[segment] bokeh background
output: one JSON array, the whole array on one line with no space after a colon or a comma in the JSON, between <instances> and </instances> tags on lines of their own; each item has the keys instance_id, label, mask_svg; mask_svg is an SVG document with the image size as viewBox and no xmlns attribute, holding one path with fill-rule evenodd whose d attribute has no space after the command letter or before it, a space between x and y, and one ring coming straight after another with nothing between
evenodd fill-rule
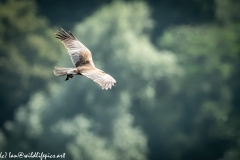
<instances>
[{"instance_id":1,"label":"bokeh background","mask_svg":"<svg viewBox=\"0 0 240 160\"><path fill-rule=\"evenodd\" d=\"M16 153L20 152L41 152L55 154L66 153L66 159L71 160L240 160L240 26L240 1L236 0L151 0L147 1L75 0L51 0L0 0L0 130L0 151ZM106 91L89 79L79 76L65 82L65 77L54 77L52 69L56 66L69 67L73 66L66 50L62 44L55 38L54 33L61 28L69 30L92 51L94 61L96 66L110 74L118 81L117 85L110 90Z\"/></svg>"}]
</instances>

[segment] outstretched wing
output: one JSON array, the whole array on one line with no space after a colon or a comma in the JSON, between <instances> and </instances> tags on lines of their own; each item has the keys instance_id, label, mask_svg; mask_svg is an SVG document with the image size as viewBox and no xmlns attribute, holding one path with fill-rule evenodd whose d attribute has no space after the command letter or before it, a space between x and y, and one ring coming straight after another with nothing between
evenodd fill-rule
<instances>
[{"instance_id":1,"label":"outstretched wing","mask_svg":"<svg viewBox=\"0 0 240 160\"><path fill-rule=\"evenodd\" d=\"M60 30L62 31L57 31L56 36L64 45L67 49L73 63L76 67L77 67L82 64L85 64L85 62L90 61L92 60L92 56L90 50L89 52L88 48L83 45L69 30L69 33L67 32L63 29Z\"/></svg>"},{"instance_id":2,"label":"outstretched wing","mask_svg":"<svg viewBox=\"0 0 240 160\"><path fill-rule=\"evenodd\" d=\"M115 79L113 77L98 69L90 69L92 70L88 70L84 72L81 72L81 74L91 79L95 82L99 84L102 88L102 89L106 89L106 90L110 88L111 90L111 87L115 85L117 83Z\"/></svg>"}]
</instances>

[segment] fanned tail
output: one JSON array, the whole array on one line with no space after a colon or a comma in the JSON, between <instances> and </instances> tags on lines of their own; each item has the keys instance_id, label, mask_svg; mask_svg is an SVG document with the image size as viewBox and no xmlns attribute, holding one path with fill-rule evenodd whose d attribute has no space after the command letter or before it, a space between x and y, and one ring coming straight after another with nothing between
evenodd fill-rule
<instances>
[{"instance_id":1,"label":"fanned tail","mask_svg":"<svg viewBox=\"0 0 240 160\"><path fill-rule=\"evenodd\" d=\"M63 76L68 74L69 72L71 74L73 72L73 68L67 68L55 67L55 70L53 71L56 76Z\"/></svg>"}]
</instances>

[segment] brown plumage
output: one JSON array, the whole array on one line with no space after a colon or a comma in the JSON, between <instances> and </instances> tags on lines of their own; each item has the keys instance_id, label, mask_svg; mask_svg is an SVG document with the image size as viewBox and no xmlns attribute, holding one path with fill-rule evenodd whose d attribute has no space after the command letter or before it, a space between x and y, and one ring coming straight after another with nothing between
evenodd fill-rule
<instances>
[{"instance_id":1,"label":"brown plumage","mask_svg":"<svg viewBox=\"0 0 240 160\"><path fill-rule=\"evenodd\" d=\"M91 79L95 82L99 84L102 88L107 90L116 84L116 80L108 74L107 74L103 71L95 67L93 62L91 53L88 48L86 48L69 30L69 33L62 29L60 30L62 31L57 31L56 36L64 45L67 49L72 61L75 66L75 68L65 68L55 67L54 74L57 76L62 76L67 75L66 80L70 79L68 78L73 78L74 75L80 75L85 76Z\"/></svg>"}]
</instances>

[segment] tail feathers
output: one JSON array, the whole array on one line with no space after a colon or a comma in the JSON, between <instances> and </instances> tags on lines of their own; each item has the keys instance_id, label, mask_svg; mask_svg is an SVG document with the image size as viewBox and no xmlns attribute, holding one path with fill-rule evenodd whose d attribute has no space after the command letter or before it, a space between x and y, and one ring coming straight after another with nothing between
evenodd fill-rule
<instances>
[{"instance_id":1,"label":"tail feathers","mask_svg":"<svg viewBox=\"0 0 240 160\"><path fill-rule=\"evenodd\" d=\"M73 72L73 68L67 68L55 67L55 71L54 69L53 71L56 76L63 76L68 74L66 73L70 73Z\"/></svg>"}]
</instances>

